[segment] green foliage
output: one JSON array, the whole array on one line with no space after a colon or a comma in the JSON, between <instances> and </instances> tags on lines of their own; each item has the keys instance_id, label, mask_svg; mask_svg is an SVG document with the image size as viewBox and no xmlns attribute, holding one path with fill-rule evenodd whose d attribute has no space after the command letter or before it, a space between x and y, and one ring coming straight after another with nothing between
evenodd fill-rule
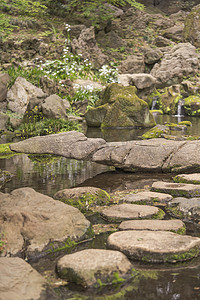
<instances>
[{"instance_id":1,"label":"green foliage","mask_svg":"<svg viewBox=\"0 0 200 300\"><path fill-rule=\"evenodd\" d=\"M11 0L7 1L5 0L1 0L0 7L1 10L12 14L15 15L37 16L45 15L47 8L46 6L41 4L40 1L20 0Z\"/></svg>"},{"instance_id":2,"label":"green foliage","mask_svg":"<svg viewBox=\"0 0 200 300\"><path fill-rule=\"evenodd\" d=\"M10 149L9 147L10 143L6 144L0 144L0 154L9 154L13 153Z\"/></svg>"},{"instance_id":3,"label":"green foliage","mask_svg":"<svg viewBox=\"0 0 200 300\"><path fill-rule=\"evenodd\" d=\"M39 136L51 134L54 134L58 132L64 132L73 130L80 131L80 127L77 123L70 121L62 119L47 119L45 118L39 121L36 120L32 122L21 124L17 132L18 135L21 136L25 138L35 136Z\"/></svg>"},{"instance_id":4,"label":"green foliage","mask_svg":"<svg viewBox=\"0 0 200 300\"><path fill-rule=\"evenodd\" d=\"M15 26L10 23L10 19L7 15L0 13L0 33L5 37L6 37L16 28L18 27L16 26Z\"/></svg>"},{"instance_id":5,"label":"green foliage","mask_svg":"<svg viewBox=\"0 0 200 300\"><path fill-rule=\"evenodd\" d=\"M6 243L5 238L3 233L0 233L0 255L2 253L6 245Z\"/></svg>"}]
</instances>

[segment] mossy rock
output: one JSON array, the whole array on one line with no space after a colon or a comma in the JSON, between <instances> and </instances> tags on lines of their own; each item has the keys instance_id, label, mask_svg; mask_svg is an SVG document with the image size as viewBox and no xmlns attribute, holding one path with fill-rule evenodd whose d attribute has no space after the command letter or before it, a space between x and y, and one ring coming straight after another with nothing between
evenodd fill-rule
<instances>
[{"instance_id":1,"label":"mossy rock","mask_svg":"<svg viewBox=\"0 0 200 300\"><path fill-rule=\"evenodd\" d=\"M60 159L60 157L55 155L45 154L38 155L36 154L31 154L27 156L29 157L28 158L32 161L36 163L43 164L50 164Z\"/></svg>"},{"instance_id":2,"label":"mossy rock","mask_svg":"<svg viewBox=\"0 0 200 300\"><path fill-rule=\"evenodd\" d=\"M200 116L200 96L197 96L193 95L191 96L190 96L184 99L184 105L185 113L190 116Z\"/></svg>"},{"instance_id":3,"label":"mossy rock","mask_svg":"<svg viewBox=\"0 0 200 300\"><path fill-rule=\"evenodd\" d=\"M179 125L185 125L189 127L190 126L192 126L192 122L188 121L182 121L177 124Z\"/></svg>"},{"instance_id":4,"label":"mossy rock","mask_svg":"<svg viewBox=\"0 0 200 300\"><path fill-rule=\"evenodd\" d=\"M200 5L196 5L198 6L194 7L187 17L185 21L185 24L183 33L183 37L185 41L188 41L192 43L195 47L199 48L200 46L200 39L199 35L200 27L200 17L199 19L200 13Z\"/></svg>"},{"instance_id":5,"label":"mossy rock","mask_svg":"<svg viewBox=\"0 0 200 300\"><path fill-rule=\"evenodd\" d=\"M163 125L157 125L151 129L144 134L142 135L142 139L146 139L159 138L163 137L163 134L170 134L170 130L167 126Z\"/></svg>"},{"instance_id":6,"label":"mossy rock","mask_svg":"<svg viewBox=\"0 0 200 300\"><path fill-rule=\"evenodd\" d=\"M107 205L110 203L110 195L105 191L101 189L93 187L77 187L79 188L65 189L57 192L54 196L54 198L74 207L78 208L81 212L85 212L90 210L93 208L91 207Z\"/></svg>"}]
</instances>

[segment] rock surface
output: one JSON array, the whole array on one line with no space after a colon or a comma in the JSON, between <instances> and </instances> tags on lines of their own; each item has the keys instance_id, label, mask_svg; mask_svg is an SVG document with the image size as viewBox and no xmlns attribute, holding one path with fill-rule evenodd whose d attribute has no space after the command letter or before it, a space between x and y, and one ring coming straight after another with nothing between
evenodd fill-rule
<instances>
[{"instance_id":1,"label":"rock surface","mask_svg":"<svg viewBox=\"0 0 200 300\"><path fill-rule=\"evenodd\" d=\"M41 106L43 114L46 118L61 119L59 118L66 119L67 117L66 109L65 107L63 99L58 96L55 94L46 98L44 102Z\"/></svg>"},{"instance_id":2,"label":"rock surface","mask_svg":"<svg viewBox=\"0 0 200 300\"><path fill-rule=\"evenodd\" d=\"M8 258L0 257L0 272L1 276L0 285L0 300L34 300L54 300L58 299L52 290L48 287L47 283L43 277L27 263L23 260L19 258Z\"/></svg>"},{"instance_id":3,"label":"rock surface","mask_svg":"<svg viewBox=\"0 0 200 300\"><path fill-rule=\"evenodd\" d=\"M178 197L176 198L175 198L168 203L167 208L168 212L177 217L186 217L190 219L194 219L198 221L200 220L200 198L192 198L188 199L183 197Z\"/></svg>"},{"instance_id":4,"label":"rock surface","mask_svg":"<svg viewBox=\"0 0 200 300\"><path fill-rule=\"evenodd\" d=\"M200 173L194 173L192 174L180 174L173 178L174 181L180 183L185 183L196 184L200 184Z\"/></svg>"},{"instance_id":5,"label":"rock surface","mask_svg":"<svg viewBox=\"0 0 200 300\"><path fill-rule=\"evenodd\" d=\"M61 244L68 238L79 240L84 237L91 223L75 208L55 200L45 195L38 193L30 188L21 188L11 192L11 194L0 193L0 204L1 208L0 215L0 231L5 233L5 237L7 241L6 246L4 251L4 255L19 255L24 252L28 257L33 256L40 252L46 251L50 247L50 243L57 245Z\"/></svg>"},{"instance_id":6,"label":"rock surface","mask_svg":"<svg viewBox=\"0 0 200 300\"><path fill-rule=\"evenodd\" d=\"M183 36L185 40L191 42L195 47L199 48L200 46L200 22L199 18L200 14L200 5L196 5L191 11L187 17L185 21Z\"/></svg>"},{"instance_id":7,"label":"rock surface","mask_svg":"<svg viewBox=\"0 0 200 300\"><path fill-rule=\"evenodd\" d=\"M146 230L133 230L129 231L123 231L114 233L110 235L108 239L107 244L110 249L121 251L126 255L132 259L139 260L156 263L163 262L169 262L174 263L180 261L184 261L192 258L198 256L200 249L200 238L183 235L179 235L175 233L164 231L155 231L157 232Z\"/></svg>"},{"instance_id":8,"label":"rock surface","mask_svg":"<svg viewBox=\"0 0 200 300\"><path fill-rule=\"evenodd\" d=\"M179 231L179 230L184 228L184 223L180 220L131 220L127 221L124 221L120 224L119 229L120 230L141 230L160 231Z\"/></svg>"},{"instance_id":9,"label":"rock surface","mask_svg":"<svg viewBox=\"0 0 200 300\"><path fill-rule=\"evenodd\" d=\"M154 182L152 185L152 191L162 192L164 193L168 193L174 196L183 196L188 198L200 196L200 185L189 184L179 183L173 183L160 181L158 182Z\"/></svg>"},{"instance_id":10,"label":"rock surface","mask_svg":"<svg viewBox=\"0 0 200 300\"><path fill-rule=\"evenodd\" d=\"M119 205L115 205L104 209L101 213L103 217L109 220L115 221L119 221L129 219L130 219L151 218L156 216L160 210L156 207L149 206L145 205L127 204L121 204Z\"/></svg>"},{"instance_id":11,"label":"rock surface","mask_svg":"<svg viewBox=\"0 0 200 300\"><path fill-rule=\"evenodd\" d=\"M9 82L10 78L8 74L7 73L3 73L1 74L0 75L0 102L2 102L6 99L7 95L7 86Z\"/></svg>"},{"instance_id":12,"label":"rock surface","mask_svg":"<svg viewBox=\"0 0 200 300\"><path fill-rule=\"evenodd\" d=\"M142 202L140 203L144 202L147 204L151 204L157 202L167 202L170 200L172 200L172 196L168 194L162 193L153 192L149 191L143 191L145 192L131 193L127 195L121 199L120 200L127 203Z\"/></svg>"},{"instance_id":13,"label":"rock surface","mask_svg":"<svg viewBox=\"0 0 200 300\"><path fill-rule=\"evenodd\" d=\"M89 249L67 255L61 258L57 263L57 267L58 273L60 277L66 279L70 282L73 282L77 284L80 284L84 287L89 287L93 286L98 282L98 278L102 282L106 284L111 284L114 278L114 273L117 272L120 277L125 275L131 269L132 265L129 261L125 255L117 251L106 250L100 249Z\"/></svg>"}]
</instances>

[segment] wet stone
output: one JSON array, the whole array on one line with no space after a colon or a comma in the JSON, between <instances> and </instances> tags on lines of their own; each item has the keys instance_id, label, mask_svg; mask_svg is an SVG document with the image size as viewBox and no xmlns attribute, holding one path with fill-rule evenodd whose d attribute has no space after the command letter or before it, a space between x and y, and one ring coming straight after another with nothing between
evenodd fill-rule
<instances>
[{"instance_id":1,"label":"wet stone","mask_svg":"<svg viewBox=\"0 0 200 300\"><path fill-rule=\"evenodd\" d=\"M131 203L140 202L144 202L147 204L153 204L157 202L167 202L172 199L172 196L168 194L154 192L148 191L143 191L145 192L140 192L133 194L126 195L125 197L121 199L124 202Z\"/></svg>"},{"instance_id":2,"label":"wet stone","mask_svg":"<svg viewBox=\"0 0 200 300\"><path fill-rule=\"evenodd\" d=\"M181 230L185 231L184 230L185 227L183 222L180 220L132 220L128 221L124 221L120 224L119 229L120 230L141 230L160 231L172 231L177 232Z\"/></svg>"},{"instance_id":3,"label":"wet stone","mask_svg":"<svg viewBox=\"0 0 200 300\"><path fill-rule=\"evenodd\" d=\"M173 216L178 217L184 217L184 216L190 219L200 220L200 198L190 198L190 199L182 197L177 197L168 203L167 208L168 212L172 214Z\"/></svg>"},{"instance_id":4,"label":"wet stone","mask_svg":"<svg viewBox=\"0 0 200 300\"><path fill-rule=\"evenodd\" d=\"M119 221L129 219L151 218L154 217L159 213L159 209L156 207L149 206L145 205L127 204L122 204L118 205L114 205L104 209L101 213L103 217L111 221Z\"/></svg>"},{"instance_id":5,"label":"wet stone","mask_svg":"<svg viewBox=\"0 0 200 300\"><path fill-rule=\"evenodd\" d=\"M175 263L181 261L185 261L193 258L198 256L200 251L200 238L183 235L178 234L166 231L160 231L138 230L130 230L128 231L122 231L114 233L110 235L107 242L108 248L115 250L121 251L130 258L136 260L140 260L144 262L151 262L155 263L166 262Z\"/></svg>"},{"instance_id":6,"label":"wet stone","mask_svg":"<svg viewBox=\"0 0 200 300\"><path fill-rule=\"evenodd\" d=\"M167 193L171 194L173 196L180 196L189 198L192 197L199 197L200 195L200 185L189 184L183 183L173 183L160 181L158 182L154 182L151 189L153 191Z\"/></svg>"},{"instance_id":7,"label":"wet stone","mask_svg":"<svg viewBox=\"0 0 200 300\"><path fill-rule=\"evenodd\" d=\"M192 174L180 174L174 177L173 179L175 182L184 183L196 184L200 184L200 173L194 173Z\"/></svg>"},{"instance_id":8,"label":"wet stone","mask_svg":"<svg viewBox=\"0 0 200 300\"><path fill-rule=\"evenodd\" d=\"M70 282L75 283L81 285L86 288L91 287L98 287L100 282L106 284L111 284L115 278L116 272L120 278L124 276L131 270L132 265L129 261L125 255L120 252L116 251L100 249L88 249L86 250L80 251L72 254L66 255L60 259L57 263L57 271L60 278L65 279Z\"/></svg>"}]
</instances>

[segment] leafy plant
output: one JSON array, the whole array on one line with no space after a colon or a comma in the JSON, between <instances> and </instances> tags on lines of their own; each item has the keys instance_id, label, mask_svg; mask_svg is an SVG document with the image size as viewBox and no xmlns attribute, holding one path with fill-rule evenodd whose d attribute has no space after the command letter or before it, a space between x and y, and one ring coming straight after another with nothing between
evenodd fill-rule
<instances>
[{"instance_id":1,"label":"leafy plant","mask_svg":"<svg viewBox=\"0 0 200 300\"><path fill-rule=\"evenodd\" d=\"M33 0L35 1L25 0L11 0L7 1L5 0L1 0L0 7L0 9L6 12L10 12L14 15L39 16L43 15L46 13L47 7L44 5L39 1Z\"/></svg>"}]
</instances>

